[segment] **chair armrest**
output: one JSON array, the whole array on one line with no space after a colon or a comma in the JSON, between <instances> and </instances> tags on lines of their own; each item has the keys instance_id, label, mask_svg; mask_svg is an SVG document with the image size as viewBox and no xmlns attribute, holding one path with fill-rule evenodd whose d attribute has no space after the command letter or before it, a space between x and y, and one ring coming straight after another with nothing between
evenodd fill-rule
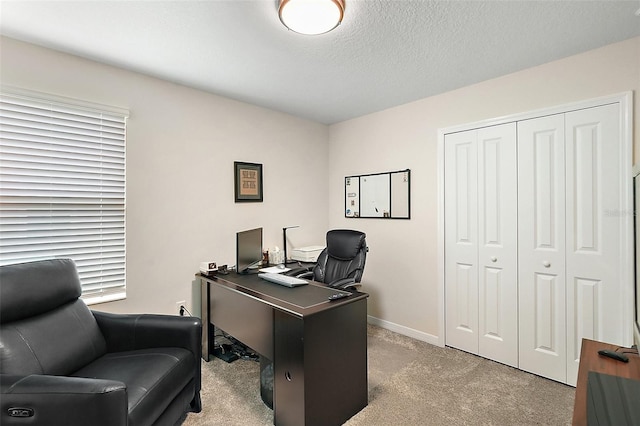
<instances>
[{"instance_id":1,"label":"chair armrest","mask_svg":"<svg viewBox=\"0 0 640 426\"><path fill-rule=\"evenodd\" d=\"M61 425L94 425L98 426L127 425L128 407L126 386L121 382L110 380L43 375L32 375L24 376L0 374L0 384L1 402L0 423L4 426L34 424Z\"/></svg>"},{"instance_id":2,"label":"chair armrest","mask_svg":"<svg viewBox=\"0 0 640 426\"><path fill-rule=\"evenodd\" d=\"M297 267L292 269L285 272L284 274L290 276L301 278L302 275L308 274L313 272L307 267Z\"/></svg>"},{"instance_id":3,"label":"chair armrest","mask_svg":"<svg viewBox=\"0 0 640 426\"><path fill-rule=\"evenodd\" d=\"M356 288L360 286L360 284L356 282L354 278L343 278L334 281L326 285L328 286L328 287L340 289Z\"/></svg>"},{"instance_id":4,"label":"chair armrest","mask_svg":"<svg viewBox=\"0 0 640 426\"><path fill-rule=\"evenodd\" d=\"M116 352L158 347L179 347L187 349L194 353L198 359L201 353L201 339L202 329L201 320L196 317L183 317L168 315L136 314L116 314L92 311L99 327L106 341L108 352Z\"/></svg>"}]
</instances>

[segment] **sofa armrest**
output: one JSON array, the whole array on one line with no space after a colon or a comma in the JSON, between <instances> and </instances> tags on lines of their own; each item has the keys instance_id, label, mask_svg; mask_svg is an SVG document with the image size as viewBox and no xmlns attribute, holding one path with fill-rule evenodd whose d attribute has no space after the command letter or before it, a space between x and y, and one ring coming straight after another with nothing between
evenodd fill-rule
<instances>
[{"instance_id":1,"label":"sofa armrest","mask_svg":"<svg viewBox=\"0 0 640 426\"><path fill-rule=\"evenodd\" d=\"M127 391L124 383L110 380L43 375L32 375L24 376L0 374L0 386L1 402L0 423L4 426L34 424L61 425L121 425L126 426L128 411Z\"/></svg>"},{"instance_id":2,"label":"sofa armrest","mask_svg":"<svg viewBox=\"0 0 640 426\"><path fill-rule=\"evenodd\" d=\"M184 317L168 315L140 314L115 314L96 311L92 312L106 341L108 352L117 352L158 347L178 347L186 349L193 353L196 367L196 393L201 390L201 364L200 359L202 352L202 327L201 320L196 317Z\"/></svg>"},{"instance_id":3,"label":"sofa armrest","mask_svg":"<svg viewBox=\"0 0 640 426\"><path fill-rule=\"evenodd\" d=\"M202 328L200 319L196 317L182 317L167 315L139 314L116 314L92 311L99 327L106 341L108 352L116 352L158 347L181 347L191 351L198 356L201 352L201 338Z\"/></svg>"}]
</instances>

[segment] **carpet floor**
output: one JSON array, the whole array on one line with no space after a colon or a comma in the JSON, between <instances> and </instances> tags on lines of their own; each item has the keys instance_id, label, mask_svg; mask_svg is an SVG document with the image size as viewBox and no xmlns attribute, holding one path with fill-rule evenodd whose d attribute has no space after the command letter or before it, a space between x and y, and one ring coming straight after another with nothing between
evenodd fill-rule
<instances>
[{"instance_id":1,"label":"carpet floor","mask_svg":"<svg viewBox=\"0 0 640 426\"><path fill-rule=\"evenodd\" d=\"M451 348L441 348L377 327L368 325L368 376L369 404L345 423L346 426L360 426L402 424L439 425L571 425L575 389L571 387ZM202 363L202 396L203 409L201 413L188 413L182 426L226 425L247 426L273 425L273 413L261 400L259 388L259 363L251 360L238 360L229 364L212 356L212 361Z\"/></svg>"}]
</instances>

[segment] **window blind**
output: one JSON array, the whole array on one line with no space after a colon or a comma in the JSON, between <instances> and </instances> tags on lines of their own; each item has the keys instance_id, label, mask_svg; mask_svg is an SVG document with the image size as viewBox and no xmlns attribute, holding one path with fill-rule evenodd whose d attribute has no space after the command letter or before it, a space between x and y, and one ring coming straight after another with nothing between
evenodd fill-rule
<instances>
[{"instance_id":1,"label":"window blind","mask_svg":"<svg viewBox=\"0 0 640 426\"><path fill-rule=\"evenodd\" d=\"M102 109L82 103L68 103L49 96L8 92L4 87L0 95L0 265L49 258L71 257L77 265L85 301L90 302L113 300L125 297L125 158L126 112L113 109Z\"/></svg>"}]
</instances>

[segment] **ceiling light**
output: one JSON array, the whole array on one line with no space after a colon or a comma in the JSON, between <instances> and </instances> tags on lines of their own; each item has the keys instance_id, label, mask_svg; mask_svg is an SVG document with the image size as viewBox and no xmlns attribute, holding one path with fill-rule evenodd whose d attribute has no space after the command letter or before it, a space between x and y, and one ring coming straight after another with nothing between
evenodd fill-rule
<instances>
[{"instance_id":1,"label":"ceiling light","mask_svg":"<svg viewBox=\"0 0 640 426\"><path fill-rule=\"evenodd\" d=\"M342 20L344 12L344 0L280 0L278 13L281 21L286 27L295 32L308 35L315 35L325 33L332 30L340 24Z\"/></svg>"}]
</instances>

